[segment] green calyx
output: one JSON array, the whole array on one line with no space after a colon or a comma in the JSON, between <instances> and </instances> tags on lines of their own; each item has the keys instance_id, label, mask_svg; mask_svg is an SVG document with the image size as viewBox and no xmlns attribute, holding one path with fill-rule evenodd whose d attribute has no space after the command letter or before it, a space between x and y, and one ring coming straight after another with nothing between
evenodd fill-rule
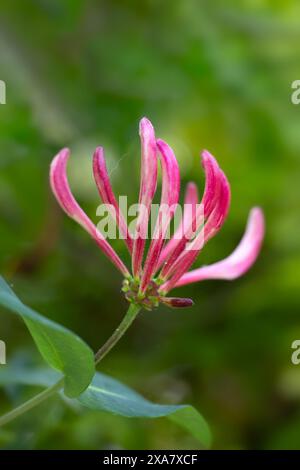
<instances>
[{"instance_id":1,"label":"green calyx","mask_svg":"<svg viewBox=\"0 0 300 470\"><path fill-rule=\"evenodd\" d=\"M135 278L126 278L123 282L122 292L123 291L128 302L138 305L142 308L147 310L151 310L158 307L161 300L161 294L159 291L160 283L155 280L150 281L149 285L143 294L140 290L140 280Z\"/></svg>"},{"instance_id":2,"label":"green calyx","mask_svg":"<svg viewBox=\"0 0 300 470\"><path fill-rule=\"evenodd\" d=\"M191 307L193 303L192 299L187 298L167 297L165 296L165 292L162 292L160 289L164 281L161 279L157 278L150 281L145 291L141 293L140 286L140 279L136 278L126 278L123 282L122 292L123 291L128 302L145 309L150 311L158 307L160 303L172 308L182 308Z\"/></svg>"}]
</instances>

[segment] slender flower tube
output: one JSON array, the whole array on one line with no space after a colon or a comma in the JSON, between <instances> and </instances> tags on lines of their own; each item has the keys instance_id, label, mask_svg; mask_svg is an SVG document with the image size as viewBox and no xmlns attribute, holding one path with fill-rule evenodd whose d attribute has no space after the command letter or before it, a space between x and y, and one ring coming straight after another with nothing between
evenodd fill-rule
<instances>
[{"instance_id":1,"label":"slender flower tube","mask_svg":"<svg viewBox=\"0 0 300 470\"><path fill-rule=\"evenodd\" d=\"M194 231L194 227L192 223L196 214L196 206L198 203L198 192L196 184L190 181L187 185L184 202L183 215L182 219L171 240L166 243L161 253L159 260L158 265L161 266L174 250L179 243L185 231L191 226Z\"/></svg>"},{"instance_id":2,"label":"slender flower tube","mask_svg":"<svg viewBox=\"0 0 300 470\"><path fill-rule=\"evenodd\" d=\"M201 230L195 238L194 243L191 243L191 237L197 230L194 229L200 229L205 219L208 221L208 225L211 225L212 211L214 214L214 220L218 212L217 209L221 202L220 193L222 190L222 184L229 186L215 159L205 150L202 154L202 163L206 177L206 182L203 197L200 205L196 207L194 216L189 220L189 224L185 227L181 238L175 243L176 247L164 265L161 272L160 278L165 279L169 277L170 273L176 271L182 258L182 254L188 247L190 256L191 252L196 250L196 245L202 248L202 240L204 240L204 230ZM205 229L207 232L207 227Z\"/></svg>"},{"instance_id":3,"label":"slender flower tube","mask_svg":"<svg viewBox=\"0 0 300 470\"><path fill-rule=\"evenodd\" d=\"M265 230L263 211L259 208L253 208L250 213L246 230L241 242L231 255L221 261L188 272L206 243L217 234L225 222L230 204L230 185L225 175L212 155L206 150L202 152L201 159L206 181L200 205L196 183L189 183L186 190L183 217L171 240L166 241L166 234L176 209L179 197L180 179L178 164L172 149L162 140L156 140L153 127L148 119L143 118L140 123L140 131L142 155L141 166L141 178L139 198L139 210L135 232L131 234L115 197L106 168L103 149L99 146L94 153L93 162L94 177L102 200L113 213L116 222L132 257L132 274L107 241L80 207L71 192L66 175L66 167L69 156L69 149L62 149L52 162L50 172L50 182L54 195L65 212L85 228L105 254L121 272L124 277L122 290L127 300L134 305L150 310L162 303L174 308L192 307L193 303L191 299L165 296L170 290L188 284L208 279L234 279L245 274L255 262L260 252ZM157 220L148 251L143 261L152 201L155 194L157 181L157 163L158 157L162 168L162 191Z\"/></svg>"},{"instance_id":4,"label":"slender flower tube","mask_svg":"<svg viewBox=\"0 0 300 470\"><path fill-rule=\"evenodd\" d=\"M157 182L157 148L153 126L148 119L144 118L140 122L140 132L142 156L141 167L141 177L139 199L140 210L136 225L135 235L133 243L132 264L133 275L139 278L143 257L145 244L152 201L156 190Z\"/></svg>"},{"instance_id":5,"label":"slender flower tube","mask_svg":"<svg viewBox=\"0 0 300 470\"><path fill-rule=\"evenodd\" d=\"M170 268L170 271L172 275L171 279L164 284L160 289L164 292L168 292L175 286L177 282L191 266L206 242L219 231L223 224L227 215L230 203L230 188L227 180L223 172L220 172L220 183L218 186L218 199L216 199L216 204L203 227L193 241L185 249Z\"/></svg>"},{"instance_id":6,"label":"slender flower tube","mask_svg":"<svg viewBox=\"0 0 300 470\"><path fill-rule=\"evenodd\" d=\"M65 148L59 152L52 162L50 170L50 185L55 196L60 205L67 215L79 223L92 237L104 253L122 273L126 278L129 274L129 271L116 253L95 226L89 218L80 207L72 194L67 180L66 169L67 162L70 154L69 150Z\"/></svg>"},{"instance_id":7,"label":"slender flower tube","mask_svg":"<svg viewBox=\"0 0 300 470\"><path fill-rule=\"evenodd\" d=\"M107 207L109 211L111 207L115 209L109 213L115 218L115 220L123 236L130 253L132 252L132 239L122 213L121 212L117 202L112 188L107 170L104 156L104 152L102 147L98 147L95 152L93 158L93 171L95 180L98 190L103 202Z\"/></svg>"},{"instance_id":8,"label":"slender flower tube","mask_svg":"<svg viewBox=\"0 0 300 470\"><path fill-rule=\"evenodd\" d=\"M153 236L147 256L143 273L141 285L141 291L144 292L151 278L156 271L162 247L165 240L165 234L173 217L179 200L180 182L180 176L178 164L175 156L171 148L166 143L161 140L157 140L157 145L160 156L162 171L162 190L161 201L156 224Z\"/></svg>"}]
</instances>

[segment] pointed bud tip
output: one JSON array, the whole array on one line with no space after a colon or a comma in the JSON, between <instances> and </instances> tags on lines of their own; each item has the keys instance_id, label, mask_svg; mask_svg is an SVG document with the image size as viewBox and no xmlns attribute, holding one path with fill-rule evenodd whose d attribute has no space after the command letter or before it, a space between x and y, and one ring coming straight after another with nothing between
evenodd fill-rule
<instances>
[{"instance_id":1,"label":"pointed bud tip","mask_svg":"<svg viewBox=\"0 0 300 470\"><path fill-rule=\"evenodd\" d=\"M208 150L204 149L200 152L202 163L204 164L208 161L213 162L214 164L218 166L216 158L208 151Z\"/></svg>"},{"instance_id":2,"label":"pointed bud tip","mask_svg":"<svg viewBox=\"0 0 300 470\"><path fill-rule=\"evenodd\" d=\"M140 135L144 135L148 134L152 135L154 134L154 130L153 126L151 122L148 118L144 117L140 120L139 127L139 131Z\"/></svg>"},{"instance_id":3,"label":"pointed bud tip","mask_svg":"<svg viewBox=\"0 0 300 470\"><path fill-rule=\"evenodd\" d=\"M187 190L191 190L196 191L198 190L198 188L195 182L191 181L190 180L187 184Z\"/></svg>"},{"instance_id":4,"label":"pointed bud tip","mask_svg":"<svg viewBox=\"0 0 300 470\"><path fill-rule=\"evenodd\" d=\"M204 158L209 158L213 157L211 153L206 149L203 149L200 153L203 159Z\"/></svg>"},{"instance_id":5,"label":"pointed bud tip","mask_svg":"<svg viewBox=\"0 0 300 470\"><path fill-rule=\"evenodd\" d=\"M104 150L103 147L99 146L95 149L93 156L93 163L94 169L97 169L101 164L105 164L104 154Z\"/></svg>"},{"instance_id":6,"label":"pointed bud tip","mask_svg":"<svg viewBox=\"0 0 300 470\"><path fill-rule=\"evenodd\" d=\"M103 153L103 147L101 146L97 146L94 152L94 155L102 155Z\"/></svg>"},{"instance_id":7,"label":"pointed bud tip","mask_svg":"<svg viewBox=\"0 0 300 470\"><path fill-rule=\"evenodd\" d=\"M262 208L261 208L257 206L251 208L248 218L247 226L247 230L253 232L257 238L263 239L265 234L265 217Z\"/></svg>"},{"instance_id":8,"label":"pointed bud tip","mask_svg":"<svg viewBox=\"0 0 300 470\"><path fill-rule=\"evenodd\" d=\"M69 148L62 148L56 155L51 162L50 167L50 181L52 189L55 193L56 185L56 179L61 177L65 170L66 165L70 155L70 151Z\"/></svg>"},{"instance_id":9,"label":"pointed bud tip","mask_svg":"<svg viewBox=\"0 0 300 470\"><path fill-rule=\"evenodd\" d=\"M262 220L264 220L264 212L262 208L258 206L255 206L251 208L250 212L250 216L260 218Z\"/></svg>"},{"instance_id":10,"label":"pointed bud tip","mask_svg":"<svg viewBox=\"0 0 300 470\"><path fill-rule=\"evenodd\" d=\"M163 152L163 151L168 152L168 151L170 148L168 144L163 140L159 138L156 141L156 143L160 151Z\"/></svg>"},{"instance_id":11,"label":"pointed bud tip","mask_svg":"<svg viewBox=\"0 0 300 470\"><path fill-rule=\"evenodd\" d=\"M51 163L51 165L59 160L64 160L68 158L70 154L70 149L66 147L64 147L56 154Z\"/></svg>"}]
</instances>

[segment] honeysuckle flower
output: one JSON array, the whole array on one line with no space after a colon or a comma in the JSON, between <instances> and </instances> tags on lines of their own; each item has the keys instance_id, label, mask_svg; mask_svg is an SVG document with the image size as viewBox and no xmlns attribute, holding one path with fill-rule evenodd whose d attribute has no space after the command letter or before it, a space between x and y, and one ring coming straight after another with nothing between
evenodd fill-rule
<instances>
[{"instance_id":1,"label":"honeysuckle flower","mask_svg":"<svg viewBox=\"0 0 300 470\"><path fill-rule=\"evenodd\" d=\"M204 246L222 227L226 219L230 204L230 184L213 156L207 151L202 151L201 160L206 179L203 195L199 204L197 186L192 182L188 183L185 194L184 207L182 219L172 238L167 242L165 235L173 218L178 204L180 189L180 175L177 160L171 148L162 139L156 139L153 127L148 119L143 118L140 122L141 154L141 177L139 197L140 208L134 233L130 233L128 226L115 197L107 170L103 149L98 146L93 157L93 173L100 196L118 226L132 259L132 274L109 243L77 203L70 189L66 173L67 162L70 154L69 149L61 149L52 162L50 172L50 182L53 193L63 210L89 233L104 253L109 258L122 274L124 278L122 289L128 301L150 310L158 306L160 302L172 307L185 307L193 305L193 300L186 298L168 297L167 294L176 287L208 279L222 279L231 280L243 275L254 263L260 251L264 235L264 218L262 210L256 207L251 210L244 236L232 254L223 260L213 264L189 271ZM158 162L160 163L162 175L162 187L160 204L154 232L146 255L145 250L152 202L156 191Z\"/></svg>"}]
</instances>

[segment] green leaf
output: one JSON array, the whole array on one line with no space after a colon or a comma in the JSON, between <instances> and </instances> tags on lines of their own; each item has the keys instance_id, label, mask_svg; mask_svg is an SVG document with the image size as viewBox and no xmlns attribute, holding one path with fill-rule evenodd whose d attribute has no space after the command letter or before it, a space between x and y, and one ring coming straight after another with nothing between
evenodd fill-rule
<instances>
[{"instance_id":1,"label":"green leaf","mask_svg":"<svg viewBox=\"0 0 300 470\"><path fill-rule=\"evenodd\" d=\"M196 409L189 405L165 405L155 404L147 400L139 394L116 380L110 377L100 373L96 373L92 382L86 390L77 400L83 405L94 410L102 410L128 417L138 417L155 418L167 416L170 419L186 429L206 447L210 447L211 441L211 435L210 430L205 420Z\"/></svg>"},{"instance_id":2,"label":"green leaf","mask_svg":"<svg viewBox=\"0 0 300 470\"><path fill-rule=\"evenodd\" d=\"M52 386L56 382L62 378L61 373L55 371L55 370L43 367L37 368L26 368L18 366L12 365L10 364L0 368L0 385L5 386L16 385L35 386L44 387L46 388Z\"/></svg>"},{"instance_id":3,"label":"green leaf","mask_svg":"<svg viewBox=\"0 0 300 470\"><path fill-rule=\"evenodd\" d=\"M97 372L92 382L83 394L73 402L78 403L92 410L103 411L128 417L151 418L167 417L187 430L206 448L210 447L211 443L211 435L209 427L202 416L196 409L189 405L165 405L155 404L147 400L136 392L115 379L104 374ZM5 385L12 385L16 384L36 386L51 386L59 379L58 375L53 371L43 368L25 368L21 366L8 365L4 368L0 369L0 384Z\"/></svg>"},{"instance_id":4,"label":"green leaf","mask_svg":"<svg viewBox=\"0 0 300 470\"><path fill-rule=\"evenodd\" d=\"M81 394L87 387L90 383L95 373L94 358L93 352L85 342L71 331L56 323L42 316L22 303L6 283L2 277L0 277L0 304L11 312L20 316L27 326L41 354L45 360L50 366L64 374L65 378L65 385L64 390L66 395L72 398Z\"/></svg>"}]
</instances>

